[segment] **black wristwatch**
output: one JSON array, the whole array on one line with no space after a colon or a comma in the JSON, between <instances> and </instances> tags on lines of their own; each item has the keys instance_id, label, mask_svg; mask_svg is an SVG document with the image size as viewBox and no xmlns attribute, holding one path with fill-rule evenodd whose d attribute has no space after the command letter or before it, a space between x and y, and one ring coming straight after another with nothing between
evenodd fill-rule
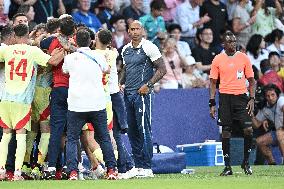
<instances>
[{"instance_id":1,"label":"black wristwatch","mask_svg":"<svg viewBox=\"0 0 284 189\"><path fill-rule=\"evenodd\" d=\"M154 86L150 81L146 83L147 87L151 89L152 88L154 88Z\"/></svg>"}]
</instances>

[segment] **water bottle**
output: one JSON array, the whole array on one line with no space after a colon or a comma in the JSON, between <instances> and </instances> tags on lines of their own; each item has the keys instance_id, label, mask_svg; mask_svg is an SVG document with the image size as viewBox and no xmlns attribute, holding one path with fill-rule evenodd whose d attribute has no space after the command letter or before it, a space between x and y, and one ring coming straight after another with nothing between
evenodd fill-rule
<instances>
[{"instance_id":1,"label":"water bottle","mask_svg":"<svg viewBox=\"0 0 284 189\"><path fill-rule=\"evenodd\" d=\"M180 172L183 174L194 174L195 173L195 169L184 169Z\"/></svg>"}]
</instances>

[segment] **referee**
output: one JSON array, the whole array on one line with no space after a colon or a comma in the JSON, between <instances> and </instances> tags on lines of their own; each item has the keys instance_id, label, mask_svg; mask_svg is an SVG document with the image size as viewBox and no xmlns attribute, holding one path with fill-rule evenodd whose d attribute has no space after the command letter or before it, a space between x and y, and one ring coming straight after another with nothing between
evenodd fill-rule
<instances>
[{"instance_id":1,"label":"referee","mask_svg":"<svg viewBox=\"0 0 284 189\"><path fill-rule=\"evenodd\" d=\"M134 20L129 27L129 33L132 41L123 47L122 54L124 66L124 75L121 80L121 84L125 84L125 89L124 96L127 114L127 120L129 128L128 130L128 134L132 150L135 166L138 170L137 177L153 177L153 173L151 169L151 161L153 154L152 134L151 127L151 116L153 92L152 91L154 84L160 80L165 75L166 71L165 65L163 61L162 56L157 46L142 37L143 29L141 22Z\"/></svg>"},{"instance_id":2,"label":"referee","mask_svg":"<svg viewBox=\"0 0 284 189\"><path fill-rule=\"evenodd\" d=\"M210 74L210 97L209 101L210 115L215 120L216 108L215 96L217 79L220 78L219 95L218 124L222 126L222 146L225 163L225 167L223 171L220 175L225 176L233 174L230 164L230 140L232 129L232 127L240 127L244 133L244 158L241 167L247 175L252 175L252 170L248 163L252 144L253 134L251 115L253 115L255 94L255 81L252 66L246 54L236 51L236 37L232 32L228 31L224 34L224 51L215 57L212 63ZM247 95L246 79L249 83L249 98Z\"/></svg>"}]
</instances>

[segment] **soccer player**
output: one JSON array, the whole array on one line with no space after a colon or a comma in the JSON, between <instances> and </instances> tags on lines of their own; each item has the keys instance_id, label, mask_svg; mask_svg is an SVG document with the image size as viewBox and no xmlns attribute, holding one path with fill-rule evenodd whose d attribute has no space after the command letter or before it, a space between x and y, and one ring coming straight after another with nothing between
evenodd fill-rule
<instances>
[{"instance_id":1,"label":"soccer player","mask_svg":"<svg viewBox=\"0 0 284 189\"><path fill-rule=\"evenodd\" d=\"M5 89L2 95L0 105L0 125L3 129L3 136L0 143L0 180L5 179L5 172L6 174L5 166L8 150L8 145L11 138L12 129L16 131L16 136L17 144L14 176L13 180L23 180L21 173L21 169L26 149L26 130L30 130L31 104L33 97L37 72L37 65L41 65L46 66L46 62L55 65L63 58L63 49L57 49L53 51L52 56L46 54L39 49L39 48L27 45L29 38L28 34L29 34L28 26L24 24L20 24L14 27L15 39L16 44L5 47L0 52L0 61L5 63Z\"/></svg>"},{"instance_id":2,"label":"soccer player","mask_svg":"<svg viewBox=\"0 0 284 189\"><path fill-rule=\"evenodd\" d=\"M236 37L232 32L228 31L224 35L224 47L225 51L215 57L213 60L210 73L210 98L209 102L210 112L210 116L215 120L216 108L215 96L216 90L216 85L218 78L220 79L219 96L218 125L222 126L222 146L225 164L225 167L223 171L220 175L225 176L233 174L230 162L230 140L232 128L234 126L240 127L244 133L244 158L241 166L245 173L245 174L252 175L252 170L249 164L249 157L252 145L253 133L251 116L253 115L255 94L255 84L254 75L251 62L250 61L246 54L236 51ZM247 95L246 79L249 83L249 98Z\"/></svg>"},{"instance_id":3,"label":"soccer player","mask_svg":"<svg viewBox=\"0 0 284 189\"><path fill-rule=\"evenodd\" d=\"M153 150L151 126L151 119L153 87L155 83L159 81L166 73L166 68L158 47L151 42L143 38L143 28L141 22L136 20L131 23L128 31L132 41L123 47L122 54L124 66L124 72L125 74L122 78L120 83L125 85L124 97L127 111L128 133L129 138L132 149L133 158L135 163L135 167L138 168L138 177L154 177L151 167L153 154Z\"/></svg>"},{"instance_id":4,"label":"soccer player","mask_svg":"<svg viewBox=\"0 0 284 189\"><path fill-rule=\"evenodd\" d=\"M116 164L115 158L109 134L107 128L106 100L103 85L101 81L103 72L105 73L109 72L109 68L107 65L104 57L93 51L89 48L91 41L89 32L85 30L79 30L76 35L77 44L80 48L76 52L66 56L64 60L64 63L62 68L65 73L69 73L70 77L70 83L68 93L68 102L67 125L67 143L66 147L67 167L70 173L69 178L71 180L78 180L78 174L77 170L78 162L76 159L77 155L74 151L77 152L77 142L79 139L82 128L88 122L92 123L99 139L107 169L107 179L117 179L117 174L115 170Z\"/></svg>"},{"instance_id":5,"label":"soccer player","mask_svg":"<svg viewBox=\"0 0 284 189\"><path fill-rule=\"evenodd\" d=\"M97 33L96 46L96 51L104 54L107 60L107 62L110 67L110 74L104 74L104 78L103 78L105 90L107 94L108 99L110 94L111 96L112 114L114 115L112 119L113 127L110 131L110 135L112 139L112 141L115 140L116 147L118 152L118 173L125 173L132 168L132 160L125 147L120 137L121 131L127 132L126 131L128 127L126 120L126 111L124 102L123 98L119 92L118 77L116 63L116 59L118 55L116 49L110 49L108 48L111 43L112 39L112 33L108 30L103 29ZM130 178L129 174L119 174L119 178ZM100 151L98 149L94 152L97 157L98 155L96 152ZM130 165L127 166L126 164L130 162ZM116 155L116 149L115 153Z\"/></svg>"},{"instance_id":6,"label":"soccer player","mask_svg":"<svg viewBox=\"0 0 284 189\"><path fill-rule=\"evenodd\" d=\"M51 69L50 65L46 68L40 67L36 80L35 95L32 103L31 124L31 131L27 132L26 143L26 150L23 167L22 168L22 175L26 180L31 178L38 179L40 176L40 167L43 165L45 157L47 153L47 147L45 147L48 143L50 134L49 133L49 113L50 115L49 106L49 97L51 89L50 87L51 83L52 76ZM35 27L34 31L34 35L29 34L31 41L35 42L32 43L34 47L36 45L35 41L41 41L40 40L46 36L46 24L40 24ZM38 134L39 129L41 132L41 139L38 146L39 148L39 156L37 156L39 159L39 164L32 164L37 161L33 159L37 158L36 157L31 159L31 155L34 144L34 141Z\"/></svg>"},{"instance_id":7,"label":"soccer player","mask_svg":"<svg viewBox=\"0 0 284 189\"><path fill-rule=\"evenodd\" d=\"M18 13L14 15L12 19L13 23L13 26L20 25L18 24L23 24L28 25L28 21L27 16L23 13Z\"/></svg>"},{"instance_id":8,"label":"soccer player","mask_svg":"<svg viewBox=\"0 0 284 189\"><path fill-rule=\"evenodd\" d=\"M62 72L63 59L57 66L52 66L53 78L53 86L50 97L50 137L48 149L48 170L43 173L43 179L56 179L56 169L59 175L62 169L62 165L57 166L57 162L58 158L60 158L62 150L61 141L64 131L66 127L67 117L67 102L69 82L69 75ZM70 38L72 38L75 31L75 24L72 17L68 16L60 19L60 34L51 36L49 40L48 49L49 53L53 51L53 49L58 48L63 48L68 42ZM65 173L63 176L65 177Z\"/></svg>"},{"instance_id":9,"label":"soccer player","mask_svg":"<svg viewBox=\"0 0 284 189\"><path fill-rule=\"evenodd\" d=\"M16 140L14 135L14 139L15 141L11 140L9 144L8 155L7 161L6 164L6 180L10 181L13 179L14 169L15 155L16 145ZM8 25L4 27L1 32L1 48L5 47L5 46L14 44L15 40L14 39L14 33L13 26L9 25ZM0 64L0 100L4 89L5 83L5 79L4 64ZM1 140L3 132L2 133L3 129L4 128L0 127L1 134L0 135L0 140Z\"/></svg>"}]
</instances>

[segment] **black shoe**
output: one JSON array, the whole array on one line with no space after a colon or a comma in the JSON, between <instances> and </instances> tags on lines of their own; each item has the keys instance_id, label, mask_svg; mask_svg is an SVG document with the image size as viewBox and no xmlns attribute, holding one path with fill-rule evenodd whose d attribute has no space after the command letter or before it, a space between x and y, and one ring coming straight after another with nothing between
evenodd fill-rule
<instances>
[{"instance_id":1,"label":"black shoe","mask_svg":"<svg viewBox=\"0 0 284 189\"><path fill-rule=\"evenodd\" d=\"M69 176L68 177L69 174L67 172L67 167L63 167L62 170L62 175L61 180L68 180Z\"/></svg>"},{"instance_id":2,"label":"black shoe","mask_svg":"<svg viewBox=\"0 0 284 189\"><path fill-rule=\"evenodd\" d=\"M56 171L55 170L53 171L44 171L42 174L42 180L55 180L56 175Z\"/></svg>"},{"instance_id":3,"label":"black shoe","mask_svg":"<svg viewBox=\"0 0 284 189\"><path fill-rule=\"evenodd\" d=\"M233 175L232 168L230 166L226 166L220 175L220 176L224 176Z\"/></svg>"},{"instance_id":4,"label":"black shoe","mask_svg":"<svg viewBox=\"0 0 284 189\"><path fill-rule=\"evenodd\" d=\"M241 168L245 171L243 172L247 175L252 175L252 170L249 164L247 163L249 162L243 162L241 166Z\"/></svg>"}]
</instances>

